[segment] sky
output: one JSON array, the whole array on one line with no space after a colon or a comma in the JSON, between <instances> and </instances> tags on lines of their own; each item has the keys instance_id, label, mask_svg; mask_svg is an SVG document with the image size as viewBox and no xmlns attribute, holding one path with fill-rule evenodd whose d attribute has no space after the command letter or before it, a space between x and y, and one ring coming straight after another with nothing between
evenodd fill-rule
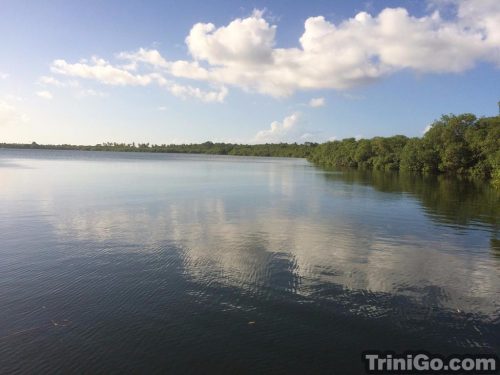
<instances>
[{"instance_id":1,"label":"sky","mask_svg":"<svg viewBox=\"0 0 500 375\"><path fill-rule=\"evenodd\" d=\"M500 0L304 1L129 1L125 0L45 1L2 0L0 6L0 142L94 144L105 142L148 142L154 144L193 143L206 141L244 143L319 142L350 137L363 138L394 135L421 136L428 125L444 114L474 113L478 116L497 115L500 96Z\"/></svg>"}]
</instances>

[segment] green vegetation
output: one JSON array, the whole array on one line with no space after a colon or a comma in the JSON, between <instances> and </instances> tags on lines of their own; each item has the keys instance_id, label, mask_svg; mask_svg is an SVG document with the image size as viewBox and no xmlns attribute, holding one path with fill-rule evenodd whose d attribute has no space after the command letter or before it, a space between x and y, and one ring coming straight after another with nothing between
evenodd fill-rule
<instances>
[{"instance_id":1,"label":"green vegetation","mask_svg":"<svg viewBox=\"0 0 500 375\"><path fill-rule=\"evenodd\" d=\"M30 144L12 144L0 143L0 148L42 149L69 150L94 151L133 152L174 153L208 154L254 156L277 157L292 157L305 158L309 157L313 150L318 144L314 143L296 144L288 144L284 143L276 144L243 145L239 144L219 143L207 142L199 144L185 144L177 145L173 144L167 145L164 144L160 145L146 143L142 144L108 143L98 144L94 146L78 145L41 145L34 142Z\"/></svg>"},{"instance_id":2,"label":"green vegetation","mask_svg":"<svg viewBox=\"0 0 500 375\"><path fill-rule=\"evenodd\" d=\"M357 141L353 138L345 139L341 141L328 142L317 146L309 158L312 162L328 167L405 171L417 173L444 174L482 178L491 178L494 185L500 187L500 116L495 117L478 119L472 114L442 116L440 120L434 122L422 138L410 138L400 135L389 137L377 137L370 139L362 139Z\"/></svg>"},{"instance_id":3,"label":"green vegetation","mask_svg":"<svg viewBox=\"0 0 500 375\"><path fill-rule=\"evenodd\" d=\"M494 186L500 188L500 116L479 119L472 114L445 115L433 123L422 138L409 138L402 135L356 140L352 138L320 144L315 143L295 144L271 144L249 145L207 142L200 144L165 145L106 143L90 146L59 145L19 144L0 143L0 147L9 148L53 149L95 151L153 152L168 153L189 153L258 156L291 157L306 158L314 163L327 167L369 169L387 171L400 171L427 174L446 174L486 179L491 179Z\"/></svg>"}]
</instances>

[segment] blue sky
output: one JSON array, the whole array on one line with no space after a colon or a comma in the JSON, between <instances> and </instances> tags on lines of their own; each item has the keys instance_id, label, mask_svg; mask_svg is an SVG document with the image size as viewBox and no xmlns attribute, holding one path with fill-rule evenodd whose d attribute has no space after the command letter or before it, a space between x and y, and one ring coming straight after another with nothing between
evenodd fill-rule
<instances>
[{"instance_id":1,"label":"blue sky","mask_svg":"<svg viewBox=\"0 0 500 375\"><path fill-rule=\"evenodd\" d=\"M495 115L500 94L500 2L496 0L368 1L212 1L208 2L78 1L17 1L3 1L0 6L2 46L0 53L0 142L23 142L93 144L107 141L165 143L224 141L243 143L324 141L330 139L401 134L419 137L427 125L442 114L471 112L481 116Z\"/></svg>"}]
</instances>

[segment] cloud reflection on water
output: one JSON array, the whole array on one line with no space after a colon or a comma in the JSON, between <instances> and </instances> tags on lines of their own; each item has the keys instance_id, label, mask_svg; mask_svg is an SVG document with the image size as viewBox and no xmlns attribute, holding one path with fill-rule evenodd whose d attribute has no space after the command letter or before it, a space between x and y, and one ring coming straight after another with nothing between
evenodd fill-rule
<instances>
[{"instance_id":1,"label":"cloud reflection on water","mask_svg":"<svg viewBox=\"0 0 500 375\"><path fill-rule=\"evenodd\" d=\"M499 262L487 254L488 233L477 228L436 226L418 200L395 191L385 192L361 181L353 181L343 175L323 173L301 161L282 161L260 165L223 160L205 160L201 157L186 163L123 163L113 171L101 162L75 161L17 161L32 166L33 170L11 169L7 183L0 187L0 192L10 203L1 210L3 217L15 216L24 209L43 216L60 243L103 243L102 248L72 246L66 250L69 256L81 256L84 248L87 256L100 257L103 251L122 252L175 251L162 248L164 242L174 243L176 251L180 251L185 275L202 287L215 284L237 288L244 294L261 296L271 289L317 299L334 297L321 297L321 290L375 296L382 294L407 297L416 303L457 311L479 314L489 321L499 318L500 284ZM369 297L359 309L377 308L377 298ZM22 195L29 199L15 201Z\"/></svg>"}]
</instances>

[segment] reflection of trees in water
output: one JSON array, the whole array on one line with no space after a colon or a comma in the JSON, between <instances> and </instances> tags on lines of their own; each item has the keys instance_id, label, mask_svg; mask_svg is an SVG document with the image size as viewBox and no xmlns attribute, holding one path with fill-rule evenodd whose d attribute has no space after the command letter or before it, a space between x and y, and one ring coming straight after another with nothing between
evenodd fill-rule
<instances>
[{"instance_id":1,"label":"reflection of trees in water","mask_svg":"<svg viewBox=\"0 0 500 375\"><path fill-rule=\"evenodd\" d=\"M490 244L493 256L500 259L500 239L493 237L490 240Z\"/></svg>"},{"instance_id":2,"label":"reflection of trees in water","mask_svg":"<svg viewBox=\"0 0 500 375\"><path fill-rule=\"evenodd\" d=\"M486 182L454 178L442 175L421 175L391 172L359 170L349 170L342 173L324 174L327 178L351 184L368 185L381 192L394 193L406 193L416 197L430 218L438 223L465 226L473 224L486 224L491 227L492 235L490 242L493 255L500 257L500 192Z\"/></svg>"}]
</instances>

